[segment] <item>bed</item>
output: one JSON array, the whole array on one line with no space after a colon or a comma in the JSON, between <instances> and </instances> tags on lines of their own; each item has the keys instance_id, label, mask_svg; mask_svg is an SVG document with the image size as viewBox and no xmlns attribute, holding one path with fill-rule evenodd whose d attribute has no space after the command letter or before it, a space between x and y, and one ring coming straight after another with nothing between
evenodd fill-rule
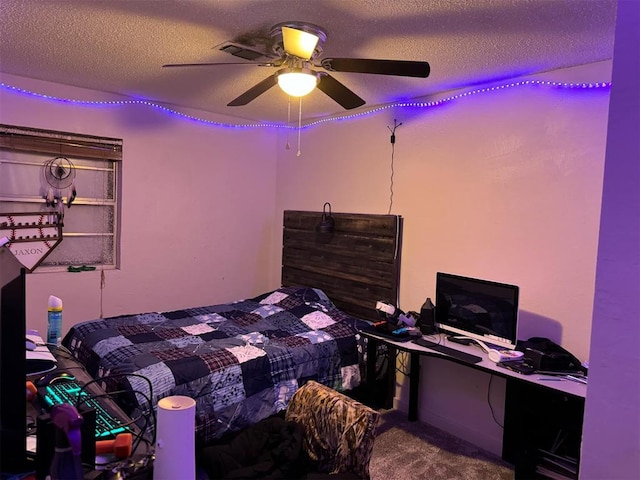
<instances>
[{"instance_id":1,"label":"bed","mask_svg":"<svg viewBox=\"0 0 640 480\"><path fill-rule=\"evenodd\" d=\"M186 395L196 400L196 438L202 446L230 432L240 430L285 409L296 390L308 381L313 380L339 391L352 390L360 384L364 365L362 341L357 331L370 319L375 319L375 298L396 300L399 254L400 217L391 215L334 214L336 227L333 233L318 234L314 228L322 214L317 212L286 211L284 217L282 286L254 297L226 303L164 312L151 312L85 321L72 326L62 343L94 378L103 379L106 391L124 390L129 393L116 398L132 417L143 414L161 398L172 395Z\"/></svg>"}]
</instances>

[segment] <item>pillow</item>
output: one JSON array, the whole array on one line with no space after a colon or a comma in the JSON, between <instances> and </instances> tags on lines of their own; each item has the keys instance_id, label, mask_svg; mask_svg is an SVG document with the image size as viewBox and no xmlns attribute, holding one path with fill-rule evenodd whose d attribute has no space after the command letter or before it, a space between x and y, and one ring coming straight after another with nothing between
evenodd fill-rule
<instances>
[{"instance_id":1,"label":"pillow","mask_svg":"<svg viewBox=\"0 0 640 480\"><path fill-rule=\"evenodd\" d=\"M300 287L295 286L291 287L283 287L260 295L249 300L264 304L279 305L281 304L290 307L296 304L306 304L323 310L336 309L333 303L321 289L306 287Z\"/></svg>"}]
</instances>

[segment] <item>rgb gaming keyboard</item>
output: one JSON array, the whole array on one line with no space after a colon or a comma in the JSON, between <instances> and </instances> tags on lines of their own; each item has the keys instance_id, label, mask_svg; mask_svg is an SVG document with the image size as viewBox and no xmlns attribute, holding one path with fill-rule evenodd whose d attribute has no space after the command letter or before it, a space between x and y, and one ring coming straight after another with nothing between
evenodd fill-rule
<instances>
[{"instance_id":1,"label":"rgb gaming keyboard","mask_svg":"<svg viewBox=\"0 0 640 480\"><path fill-rule=\"evenodd\" d=\"M40 388L40 394L46 404L47 411L56 404L64 403L68 403L75 406L88 408L95 410L96 418L96 439L105 439L130 430L125 423L110 413L102 404L99 400L94 398L91 394L83 390L80 384L74 380L66 380L62 382L56 382Z\"/></svg>"}]
</instances>

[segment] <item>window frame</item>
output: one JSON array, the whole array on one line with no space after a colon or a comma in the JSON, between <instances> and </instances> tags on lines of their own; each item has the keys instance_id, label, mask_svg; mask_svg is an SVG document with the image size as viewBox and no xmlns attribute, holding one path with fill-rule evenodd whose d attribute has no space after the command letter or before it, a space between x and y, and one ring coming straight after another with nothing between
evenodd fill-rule
<instances>
[{"instance_id":1,"label":"window frame","mask_svg":"<svg viewBox=\"0 0 640 480\"><path fill-rule=\"evenodd\" d=\"M107 269L120 269L121 192L122 160L122 139L10 125L0 124L0 150L34 155L33 163L26 161L0 160L0 163L24 165L28 167L43 166L42 162L35 161L35 155L39 159L47 155L54 157L69 157L70 159L106 162L105 167L77 165L76 169L100 171L113 176L113 183L106 196L112 195L112 199L83 198L80 191L73 205L96 206L105 206L111 208L113 213L112 232L63 232L63 238L72 238L109 235L113 238L110 255L112 261L107 263L93 263L84 265ZM8 204L12 202L34 205L34 211L41 207L45 201L44 197L29 195L0 195L0 202ZM67 271L68 267L76 265L71 258L66 258L64 264L47 264L46 257L36 270L46 272Z\"/></svg>"}]
</instances>

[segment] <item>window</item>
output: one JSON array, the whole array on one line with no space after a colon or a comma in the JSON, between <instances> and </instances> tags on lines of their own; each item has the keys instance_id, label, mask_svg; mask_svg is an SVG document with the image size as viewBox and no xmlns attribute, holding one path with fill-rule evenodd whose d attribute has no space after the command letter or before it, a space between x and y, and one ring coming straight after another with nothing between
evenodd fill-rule
<instances>
[{"instance_id":1,"label":"window","mask_svg":"<svg viewBox=\"0 0 640 480\"><path fill-rule=\"evenodd\" d=\"M54 193L64 201L63 240L44 260L39 267L96 266L118 267L119 211L119 189L122 154L122 140L109 138L5 125L0 125L0 213L45 212L58 210L46 205L47 194ZM72 186L66 181L59 183L57 177L49 175L49 167L56 158L74 172ZM67 207L68 199L74 186L77 193L75 200Z\"/></svg>"}]
</instances>

